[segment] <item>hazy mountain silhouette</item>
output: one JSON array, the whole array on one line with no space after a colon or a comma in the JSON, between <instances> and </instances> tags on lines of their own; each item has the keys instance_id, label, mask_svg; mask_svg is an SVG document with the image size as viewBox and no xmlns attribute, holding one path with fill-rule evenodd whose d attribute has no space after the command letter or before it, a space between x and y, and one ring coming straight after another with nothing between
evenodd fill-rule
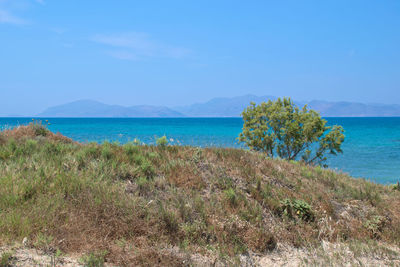
<instances>
[{"instance_id":1,"label":"hazy mountain silhouette","mask_svg":"<svg viewBox=\"0 0 400 267\"><path fill-rule=\"evenodd\" d=\"M260 103L264 101L275 100L275 96L265 96L245 95L243 96L228 98L215 98L203 103L198 103L186 106L171 108L160 106L141 105L137 106L126 107L118 105L109 105L99 102L91 100L81 100L49 108L36 116L43 117L239 117L242 111L252 102ZM295 101L295 103L301 107L306 104L311 108L320 112L322 116L329 117L373 117L400 116L400 105L372 104L367 104L351 102L333 102L314 100L309 102Z\"/></svg>"},{"instance_id":2,"label":"hazy mountain silhouette","mask_svg":"<svg viewBox=\"0 0 400 267\"><path fill-rule=\"evenodd\" d=\"M162 107L145 105L127 107L116 105L110 105L95 101L91 100L80 100L73 102L48 108L43 112L37 115L40 117L181 117L185 115L166 107Z\"/></svg>"}]
</instances>

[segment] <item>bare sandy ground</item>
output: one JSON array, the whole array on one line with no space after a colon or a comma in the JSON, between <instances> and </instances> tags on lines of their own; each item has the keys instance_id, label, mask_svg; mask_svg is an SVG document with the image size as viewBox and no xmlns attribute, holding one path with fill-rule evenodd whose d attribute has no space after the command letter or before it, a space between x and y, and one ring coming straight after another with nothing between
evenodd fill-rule
<instances>
[{"instance_id":1,"label":"bare sandy ground","mask_svg":"<svg viewBox=\"0 0 400 267\"><path fill-rule=\"evenodd\" d=\"M191 255L191 263L186 262L182 262L182 266L244 266L248 267L257 266L285 266L289 267L300 266L400 266L400 249L397 247L390 247L383 244L372 244L368 245L360 243L347 244L334 244L326 242L322 242L320 247L311 249L300 249L278 245L278 248L272 252L264 255L251 253L246 254L239 257L236 262L225 262L211 256ZM56 255L55 253L45 252L34 248L26 247L22 245L16 246L0 247L0 256L10 253L11 257L9 261L9 266L62 266L67 267L84 266L80 259L81 255ZM109 263L105 263L105 266L116 266Z\"/></svg>"}]
</instances>

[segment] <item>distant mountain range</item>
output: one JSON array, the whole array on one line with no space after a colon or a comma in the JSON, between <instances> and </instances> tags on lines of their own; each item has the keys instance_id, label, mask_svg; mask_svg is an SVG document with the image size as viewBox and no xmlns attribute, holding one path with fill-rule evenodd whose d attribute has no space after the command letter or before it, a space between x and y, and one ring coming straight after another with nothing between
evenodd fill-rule
<instances>
[{"instance_id":1,"label":"distant mountain range","mask_svg":"<svg viewBox=\"0 0 400 267\"><path fill-rule=\"evenodd\" d=\"M43 117L181 117L185 115L166 107L162 107L145 105L126 107L118 105L110 105L95 101L91 100L81 100L49 108L36 116Z\"/></svg>"},{"instance_id":2,"label":"distant mountain range","mask_svg":"<svg viewBox=\"0 0 400 267\"><path fill-rule=\"evenodd\" d=\"M91 100L81 100L49 108L36 116L41 117L239 117L242 111L248 106L250 102L260 103L264 101L274 100L278 97L270 96L264 96L246 95L232 98L215 98L207 102L190 105L171 108L160 106L143 105L127 107L118 105L110 105ZM400 116L400 105L374 104L367 104L351 102L333 102L314 100L309 102L295 101L297 105L302 106L306 104L312 109L319 111L322 116L327 117L381 117Z\"/></svg>"}]
</instances>

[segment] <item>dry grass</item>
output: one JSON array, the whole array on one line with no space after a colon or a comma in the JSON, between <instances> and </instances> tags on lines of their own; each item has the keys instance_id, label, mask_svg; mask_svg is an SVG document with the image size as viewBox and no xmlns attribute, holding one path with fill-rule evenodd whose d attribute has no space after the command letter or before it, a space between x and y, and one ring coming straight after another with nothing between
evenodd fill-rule
<instances>
[{"instance_id":1,"label":"dry grass","mask_svg":"<svg viewBox=\"0 0 400 267\"><path fill-rule=\"evenodd\" d=\"M0 242L7 243L27 237L50 250L58 249L68 253L88 253L98 251L106 251L105 257L107 261L122 265L175 265L190 264L190 254L214 255L233 262L240 255L249 251L264 254L275 249L277 243L298 248L317 245L323 240L331 242L357 241L363 243L375 240L387 244L400 245L400 193L387 186L379 185L328 170L306 166L301 163L267 159L260 154L236 149L148 146L105 144L78 144L65 137L37 129L35 124L1 132L0 137ZM312 206L308 211L306 203Z\"/></svg>"}]
</instances>

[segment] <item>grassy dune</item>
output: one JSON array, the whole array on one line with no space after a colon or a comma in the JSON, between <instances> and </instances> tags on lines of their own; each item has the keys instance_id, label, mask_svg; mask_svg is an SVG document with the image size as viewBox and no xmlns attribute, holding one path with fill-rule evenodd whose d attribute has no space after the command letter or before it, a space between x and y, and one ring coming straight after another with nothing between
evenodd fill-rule
<instances>
[{"instance_id":1,"label":"grassy dune","mask_svg":"<svg viewBox=\"0 0 400 267\"><path fill-rule=\"evenodd\" d=\"M381 248L385 256L397 257L397 253L388 248L400 245L400 192L388 186L380 185L317 167L313 168L297 162L267 159L261 154L238 149L181 147L175 146L118 145L113 143L95 144L80 144L60 135L55 135L36 123L1 132L0 137L0 245L4 246L28 238L32 246L56 254L82 254L82 262L106 262L118 265L185 265L196 264L195 258L230 264L241 264L240 255L251 253L259 256L276 254L282 247L317 251L325 241L331 244L346 244L355 253L369 253L366 247L373 249ZM331 262L331 257L316 254L315 265L320 261Z\"/></svg>"}]
</instances>

